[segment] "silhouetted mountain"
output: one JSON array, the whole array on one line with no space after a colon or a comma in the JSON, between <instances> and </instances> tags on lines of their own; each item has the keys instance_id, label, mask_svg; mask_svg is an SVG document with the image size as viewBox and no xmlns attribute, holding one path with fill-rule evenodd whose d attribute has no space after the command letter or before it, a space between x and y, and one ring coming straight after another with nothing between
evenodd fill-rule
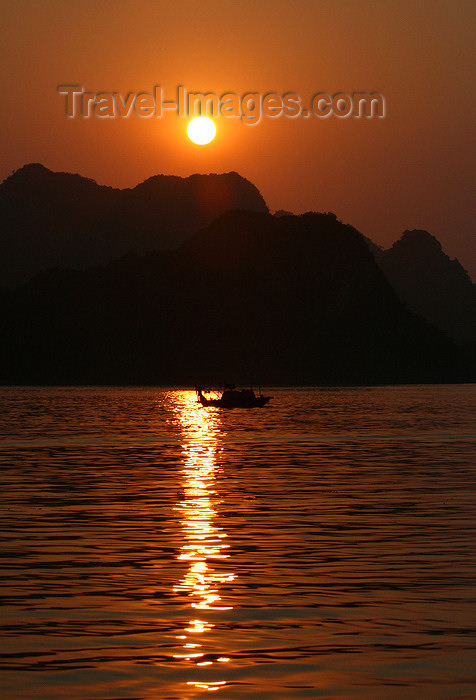
<instances>
[{"instance_id":1,"label":"silhouetted mountain","mask_svg":"<svg viewBox=\"0 0 476 700\"><path fill-rule=\"evenodd\" d=\"M379 255L383 252L383 248L366 236L363 236L363 237L367 244L370 250L376 259L377 259Z\"/></svg>"},{"instance_id":2,"label":"silhouetted mountain","mask_svg":"<svg viewBox=\"0 0 476 700\"><path fill-rule=\"evenodd\" d=\"M435 237L423 230L404 231L401 238L389 250L383 250L374 245L370 247L376 260L401 299L409 309L419 314L460 343L476 342L476 287L457 259L451 260L443 251L441 245Z\"/></svg>"},{"instance_id":3,"label":"silhouetted mountain","mask_svg":"<svg viewBox=\"0 0 476 700\"><path fill-rule=\"evenodd\" d=\"M0 321L3 329L0 362L0 378L3 383L90 384L188 384L221 380L289 384L350 384L453 381L468 378L455 345L445 335L405 308L377 265L360 233L328 214L277 217L249 211L233 211L221 216L175 251L138 255L133 253L102 268L79 272L57 270L40 275L19 290L4 290L0 296Z\"/></svg>"},{"instance_id":4,"label":"silhouetted mountain","mask_svg":"<svg viewBox=\"0 0 476 700\"><path fill-rule=\"evenodd\" d=\"M141 253L176 247L190 235L227 210L241 208L267 212L266 204L256 187L236 173L201 175L193 175L187 178L159 175L150 178L132 189L121 190L99 185L94 181L74 174L52 172L40 164L29 164L14 173L0 185L0 287L21 284L38 272L55 267L81 269L108 262L130 251Z\"/></svg>"},{"instance_id":5,"label":"silhouetted mountain","mask_svg":"<svg viewBox=\"0 0 476 700\"><path fill-rule=\"evenodd\" d=\"M289 211L281 209L274 211L274 215L275 217L292 216L293 214L293 213Z\"/></svg>"}]
</instances>

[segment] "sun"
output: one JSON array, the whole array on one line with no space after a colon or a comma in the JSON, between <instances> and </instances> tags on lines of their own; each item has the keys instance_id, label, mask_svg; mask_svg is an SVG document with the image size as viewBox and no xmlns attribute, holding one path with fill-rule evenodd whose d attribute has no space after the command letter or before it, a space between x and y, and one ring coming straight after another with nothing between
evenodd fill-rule
<instances>
[{"instance_id":1,"label":"sun","mask_svg":"<svg viewBox=\"0 0 476 700\"><path fill-rule=\"evenodd\" d=\"M216 126L211 118L204 116L200 116L192 119L187 126L187 133L190 140L197 145L205 145L211 142L214 138L216 134Z\"/></svg>"}]
</instances>

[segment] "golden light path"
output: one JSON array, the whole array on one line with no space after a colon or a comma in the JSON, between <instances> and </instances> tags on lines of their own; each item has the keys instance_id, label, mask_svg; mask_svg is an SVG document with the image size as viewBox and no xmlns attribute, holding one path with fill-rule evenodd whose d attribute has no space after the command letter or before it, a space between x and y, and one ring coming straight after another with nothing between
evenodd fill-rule
<instances>
[{"instance_id":1,"label":"golden light path","mask_svg":"<svg viewBox=\"0 0 476 700\"><path fill-rule=\"evenodd\" d=\"M228 535L214 523L217 515L214 505L214 490L219 429L218 414L213 410L204 409L197 403L195 393L183 391L176 394L176 406L184 440L183 447L185 459L183 474L184 498L175 506L182 518L183 542L178 559L190 563L187 572L182 580L173 589L175 593L188 595L191 607L196 614L182 634L176 637L182 641L183 652L173 657L194 662L198 666L212 666L215 662L226 663L230 660L224 655L212 661L204 658L199 635L210 631L214 625L205 619L207 610L220 611L233 609L223 603L220 594L220 584L233 582L235 574L221 571L216 567L220 560L227 559L229 546L225 541ZM191 681L187 684L209 691L218 690L226 685L226 681L195 682Z\"/></svg>"}]
</instances>

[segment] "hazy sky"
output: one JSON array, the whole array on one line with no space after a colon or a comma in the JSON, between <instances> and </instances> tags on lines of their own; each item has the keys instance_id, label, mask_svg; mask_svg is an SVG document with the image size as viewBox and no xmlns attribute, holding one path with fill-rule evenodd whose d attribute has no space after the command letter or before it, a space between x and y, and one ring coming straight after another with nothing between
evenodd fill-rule
<instances>
[{"instance_id":1,"label":"hazy sky","mask_svg":"<svg viewBox=\"0 0 476 700\"><path fill-rule=\"evenodd\" d=\"M154 0L0 0L1 53L0 179L28 162L41 162L52 170L76 172L112 186L131 186L156 173L183 175L236 170L257 185L271 209L332 211L380 244L389 245L407 228L425 228L440 239L447 253L458 258L476 279L476 255L472 211L474 143L474 23L476 4L470 0L235 0L183 0L177 3ZM150 92L155 84L163 85L166 96L172 98L179 83L191 91L299 93L305 101L317 92L380 92L386 99L387 113L384 119L264 119L256 126L243 125L239 120L219 119L217 137L208 147L193 146L186 137L186 120L169 113L161 119L98 119L67 119L57 85L78 83L93 92Z\"/></svg>"}]
</instances>

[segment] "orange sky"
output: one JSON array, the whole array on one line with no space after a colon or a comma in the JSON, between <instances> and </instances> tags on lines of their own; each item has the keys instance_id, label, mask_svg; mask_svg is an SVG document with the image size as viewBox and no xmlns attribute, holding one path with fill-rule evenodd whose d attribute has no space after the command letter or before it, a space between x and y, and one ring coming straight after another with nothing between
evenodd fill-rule
<instances>
[{"instance_id":1,"label":"orange sky","mask_svg":"<svg viewBox=\"0 0 476 700\"><path fill-rule=\"evenodd\" d=\"M471 173L474 102L471 91L475 5L469 0L252 0L187 0L177 3L154 0L3 0L0 5L2 106L0 117L1 148L0 179L27 162L41 162L52 170L76 172L112 186L132 186L155 173L186 175L196 172L237 171L257 185L271 209L332 211L381 244L388 245L407 228L425 228L438 237L449 255L457 257L476 279L476 249L472 222ZM149 91L158 83L171 98L180 83L192 91L237 92L298 92L305 100L317 92L381 92L387 101L387 116L383 119L264 119L254 127L229 119L218 119L218 134L211 146L193 146L186 137L186 121L170 113L161 119L67 119L57 85L75 82L92 91Z\"/></svg>"}]
</instances>

